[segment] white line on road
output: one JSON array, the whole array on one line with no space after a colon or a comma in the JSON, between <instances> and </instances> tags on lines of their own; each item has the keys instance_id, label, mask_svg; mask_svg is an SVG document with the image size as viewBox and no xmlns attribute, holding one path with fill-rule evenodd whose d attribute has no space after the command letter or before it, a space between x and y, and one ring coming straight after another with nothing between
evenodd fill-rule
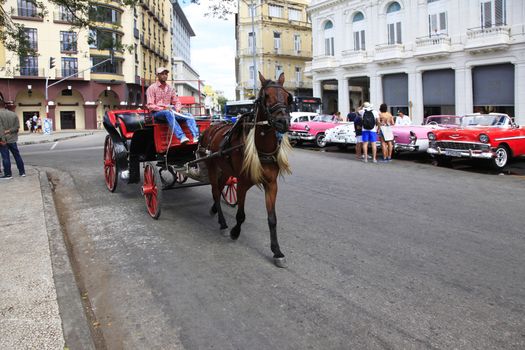
<instances>
[{"instance_id":1,"label":"white line on road","mask_svg":"<svg viewBox=\"0 0 525 350\"><path fill-rule=\"evenodd\" d=\"M58 142L57 140L53 145L50 150L52 150L57 146Z\"/></svg>"},{"instance_id":2,"label":"white line on road","mask_svg":"<svg viewBox=\"0 0 525 350\"><path fill-rule=\"evenodd\" d=\"M93 150L103 149L105 147L101 146L95 146L91 147L80 148L64 149L60 149L53 152L53 153L68 152L80 151ZM32 155L47 154L50 152L48 151L37 151L35 152L23 152L22 155Z\"/></svg>"}]
</instances>

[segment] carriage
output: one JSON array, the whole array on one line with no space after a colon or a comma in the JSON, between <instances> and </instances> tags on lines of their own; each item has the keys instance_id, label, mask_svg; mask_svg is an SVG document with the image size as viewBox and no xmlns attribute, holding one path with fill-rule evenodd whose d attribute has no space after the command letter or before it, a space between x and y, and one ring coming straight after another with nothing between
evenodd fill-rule
<instances>
[{"instance_id":1,"label":"carriage","mask_svg":"<svg viewBox=\"0 0 525 350\"><path fill-rule=\"evenodd\" d=\"M143 164L143 171L141 192L145 199L147 211L152 218L157 219L160 215L161 211L162 191L190 187L209 185L206 172L195 158L195 154L198 144L190 137L191 133L185 123L181 123L182 129L190 139L189 143L182 144L172 133L167 123L156 120L147 110L116 110L107 112L104 117L103 124L108 134L105 139L104 148L104 178L107 189L111 192L116 191L119 180L129 184L141 182L140 165ZM222 197L228 206L235 206L237 202L237 181L236 177L229 177L222 191ZM211 126L212 120L207 117L196 117L196 123L201 133Z\"/></svg>"}]
</instances>

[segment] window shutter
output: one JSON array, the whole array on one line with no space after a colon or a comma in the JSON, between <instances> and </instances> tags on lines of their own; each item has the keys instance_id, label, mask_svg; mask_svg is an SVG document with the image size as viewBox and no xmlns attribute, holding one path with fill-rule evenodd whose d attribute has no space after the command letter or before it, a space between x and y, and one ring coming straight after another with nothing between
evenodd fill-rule
<instances>
[{"instance_id":1,"label":"window shutter","mask_svg":"<svg viewBox=\"0 0 525 350\"><path fill-rule=\"evenodd\" d=\"M354 32L354 51L359 51L360 49L359 32Z\"/></svg>"},{"instance_id":2,"label":"window shutter","mask_svg":"<svg viewBox=\"0 0 525 350\"><path fill-rule=\"evenodd\" d=\"M505 14L505 7L504 0L495 0L495 22L496 26L506 25Z\"/></svg>"},{"instance_id":3,"label":"window shutter","mask_svg":"<svg viewBox=\"0 0 525 350\"><path fill-rule=\"evenodd\" d=\"M443 31L447 31L447 16L446 12L442 12L439 14L440 18L440 30Z\"/></svg>"},{"instance_id":4,"label":"window shutter","mask_svg":"<svg viewBox=\"0 0 525 350\"><path fill-rule=\"evenodd\" d=\"M482 27L487 28L493 27L492 26L492 18L491 13L492 13L491 9L492 5L490 1L488 2L482 3Z\"/></svg>"},{"instance_id":5,"label":"window shutter","mask_svg":"<svg viewBox=\"0 0 525 350\"><path fill-rule=\"evenodd\" d=\"M388 24L388 43L389 45L393 45L395 42L395 36L394 27L394 23L390 23L392 24Z\"/></svg>"},{"instance_id":6,"label":"window shutter","mask_svg":"<svg viewBox=\"0 0 525 350\"><path fill-rule=\"evenodd\" d=\"M330 55L330 51L329 47L330 43L329 38L326 38L325 41L325 55L328 56Z\"/></svg>"},{"instance_id":7,"label":"window shutter","mask_svg":"<svg viewBox=\"0 0 525 350\"><path fill-rule=\"evenodd\" d=\"M431 16L430 14L430 22L431 34L435 34L438 30L437 21L437 16L436 14L432 14Z\"/></svg>"},{"instance_id":8,"label":"window shutter","mask_svg":"<svg viewBox=\"0 0 525 350\"><path fill-rule=\"evenodd\" d=\"M361 50L366 50L365 41L365 32L363 29L361 32Z\"/></svg>"},{"instance_id":9,"label":"window shutter","mask_svg":"<svg viewBox=\"0 0 525 350\"><path fill-rule=\"evenodd\" d=\"M397 42L397 43L401 44L402 42L402 37L401 26L401 22L397 22L396 25Z\"/></svg>"}]
</instances>

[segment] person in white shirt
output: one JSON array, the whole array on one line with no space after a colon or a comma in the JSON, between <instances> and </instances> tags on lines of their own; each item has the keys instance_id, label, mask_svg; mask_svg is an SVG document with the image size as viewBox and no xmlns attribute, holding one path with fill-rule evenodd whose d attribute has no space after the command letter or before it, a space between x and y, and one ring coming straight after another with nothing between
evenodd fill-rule
<instances>
[{"instance_id":1,"label":"person in white shirt","mask_svg":"<svg viewBox=\"0 0 525 350\"><path fill-rule=\"evenodd\" d=\"M408 115L404 115L404 114L402 111L398 111L398 115L395 121L395 125L412 125L412 123L411 119Z\"/></svg>"}]
</instances>

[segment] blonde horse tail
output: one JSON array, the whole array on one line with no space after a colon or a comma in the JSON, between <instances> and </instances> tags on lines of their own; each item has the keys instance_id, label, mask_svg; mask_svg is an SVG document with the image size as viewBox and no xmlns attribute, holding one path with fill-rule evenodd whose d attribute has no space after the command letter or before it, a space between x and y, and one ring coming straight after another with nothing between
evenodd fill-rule
<instances>
[{"instance_id":1,"label":"blonde horse tail","mask_svg":"<svg viewBox=\"0 0 525 350\"><path fill-rule=\"evenodd\" d=\"M292 173L290 165L288 159L288 154L292 151L292 147L289 140L288 135L286 132L283 136L279 149L277 156L277 162L280 174L282 175L285 173L289 175Z\"/></svg>"},{"instance_id":2,"label":"blonde horse tail","mask_svg":"<svg viewBox=\"0 0 525 350\"><path fill-rule=\"evenodd\" d=\"M259 158L255 143L255 128L252 128L247 136L245 141L244 154L244 158L243 163L242 172L248 175L254 184L259 185L264 182L264 177L262 165Z\"/></svg>"}]
</instances>

